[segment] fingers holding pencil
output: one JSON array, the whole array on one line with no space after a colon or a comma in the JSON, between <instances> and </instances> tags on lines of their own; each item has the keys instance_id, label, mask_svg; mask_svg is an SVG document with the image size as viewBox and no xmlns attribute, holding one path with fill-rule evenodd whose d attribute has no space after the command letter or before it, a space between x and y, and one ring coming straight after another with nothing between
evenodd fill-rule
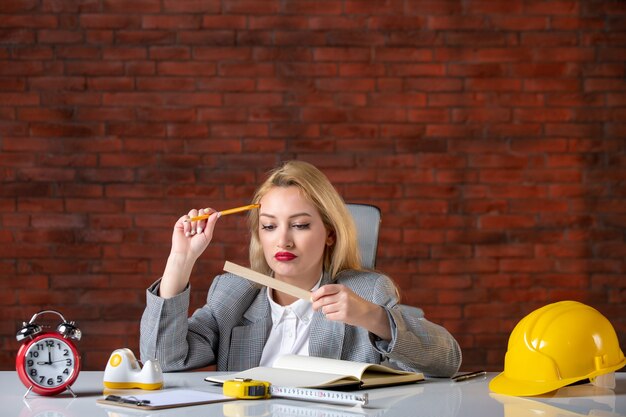
<instances>
[{"instance_id":1,"label":"fingers holding pencil","mask_svg":"<svg viewBox=\"0 0 626 417\"><path fill-rule=\"evenodd\" d=\"M192 209L183 221L183 226L184 232L187 237L202 233L207 223L203 221L207 219L217 211L211 208L208 208L198 210ZM261 204L253 204L220 211L216 213L218 218L222 216L242 212L259 208Z\"/></svg>"},{"instance_id":2,"label":"fingers holding pencil","mask_svg":"<svg viewBox=\"0 0 626 417\"><path fill-rule=\"evenodd\" d=\"M260 204L252 204L248 205L224 210L218 212L218 217L222 216L241 212L255 209L260 207ZM193 222L196 221L206 219L215 211L203 213L199 212L197 216L190 216L189 221Z\"/></svg>"},{"instance_id":3,"label":"fingers holding pencil","mask_svg":"<svg viewBox=\"0 0 626 417\"><path fill-rule=\"evenodd\" d=\"M176 257L179 261L186 262L194 262L204 251L210 243L213 237L213 233L217 220L216 210L209 208L203 209L192 209L186 214L180 217L176 222L172 235L172 244L170 256ZM190 218L205 214L209 215L207 219L192 222Z\"/></svg>"},{"instance_id":4,"label":"fingers holding pencil","mask_svg":"<svg viewBox=\"0 0 626 417\"><path fill-rule=\"evenodd\" d=\"M183 223L183 231L187 237L193 236L197 234L201 234L206 227L207 223L205 220L209 218L214 212L215 214L215 210L211 208L206 208L197 210L195 209L190 210L188 214L184 216Z\"/></svg>"},{"instance_id":5,"label":"fingers holding pencil","mask_svg":"<svg viewBox=\"0 0 626 417\"><path fill-rule=\"evenodd\" d=\"M175 259L177 263L182 263L186 265L190 268L198 257L203 253L212 241L214 229L220 216L225 215L242 212L260 207L258 204L254 204L221 211L218 211L212 208L194 209L190 210L187 214L180 217L176 222L172 235L172 245L170 255L171 259ZM188 276L184 279L180 280L185 286L188 281ZM177 284L177 289L181 286Z\"/></svg>"}]
</instances>

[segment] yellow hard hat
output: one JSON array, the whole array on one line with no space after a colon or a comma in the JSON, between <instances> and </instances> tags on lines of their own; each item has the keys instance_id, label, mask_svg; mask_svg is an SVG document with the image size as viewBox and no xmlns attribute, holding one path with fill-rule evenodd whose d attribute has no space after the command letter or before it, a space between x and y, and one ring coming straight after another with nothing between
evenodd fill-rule
<instances>
[{"instance_id":1,"label":"yellow hard hat","mask_svg":"<svg viewBox=\"0 0 626 417\"><path fill-rule=\"evenodd\" d=\"M585 379L592 379L600 375L615 371L626 365L626 359L620 349L616 333L610 322L594 308L575 301L562 301L547 305L530 313L519 322L511 333L505 358L504 371L490 382L489 387L495 393L518 396L531 396L546 393Z\"/></svg>"}]
</instances>

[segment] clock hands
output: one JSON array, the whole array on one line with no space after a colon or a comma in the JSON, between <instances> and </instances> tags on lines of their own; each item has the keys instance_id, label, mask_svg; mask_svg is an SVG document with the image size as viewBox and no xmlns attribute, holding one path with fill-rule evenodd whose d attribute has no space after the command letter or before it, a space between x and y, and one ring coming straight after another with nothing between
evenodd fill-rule
<instances>
[{"instance_id":1,"label":"clock hands","mask_svg":"<svg viewBox=\"0 0 626 417\"><path fill-rule=\"evenodd\" d=\"M59 362L68 361L68 359L62 359L58 360L45 362L40 362L42 361L37 362L37 365L51 365L51 364Z\"/></svg>"},{"instance_id":2,"label":"clock hands","mask_svg":"<svg viewBox=\"0 0 626 417\"><path fill-rule=\"evenodd\" d=\"M48 361L46 362L39 361L38 360L37 365L48 365L53 363L52 358L51 352L49 348L48 353Z\"/></svg>"}]
</instances>

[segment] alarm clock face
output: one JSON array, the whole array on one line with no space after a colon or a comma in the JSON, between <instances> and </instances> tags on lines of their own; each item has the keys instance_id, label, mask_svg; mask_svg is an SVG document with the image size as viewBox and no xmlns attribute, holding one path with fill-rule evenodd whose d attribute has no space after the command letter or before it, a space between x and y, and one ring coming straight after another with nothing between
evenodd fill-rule
<instances>
[{"instance_id":1,"label":"alarm clock face","mask_svg":"<svg viewBox=\"0 0 626 417\"><path fill-rule=\"evenodd\" d=\"M63 391L74 382L80 370L80 357L75 347L67 340L60 336L50 335L40 335L22 347L18 353L17 371L23 383L28 386L32 386L34 392L45 395L53 395Z\"/></svg>"}]
</instances>

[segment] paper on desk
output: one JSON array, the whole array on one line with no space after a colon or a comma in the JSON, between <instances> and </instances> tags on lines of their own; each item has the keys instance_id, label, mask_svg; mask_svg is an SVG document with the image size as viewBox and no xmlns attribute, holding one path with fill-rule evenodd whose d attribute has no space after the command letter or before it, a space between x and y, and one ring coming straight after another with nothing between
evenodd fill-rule
<instances>
[{"instance_id":1,"label":"paper on desk","mask_svg":"<svg viewBox=\"0 0 626 417\"><path fill-rule=\"evenodd\" d=\"M101 404L114 405L144 409L156 409L180 407L193 405L227 401L231 401L235 399L218 393L187 389L173 389L143 394L120 396L124 399L138 402L145 401L149 401L149 404L138 406L134 404L123 403L104 399L96 401Z\"/></svg>"}]
</instances>

